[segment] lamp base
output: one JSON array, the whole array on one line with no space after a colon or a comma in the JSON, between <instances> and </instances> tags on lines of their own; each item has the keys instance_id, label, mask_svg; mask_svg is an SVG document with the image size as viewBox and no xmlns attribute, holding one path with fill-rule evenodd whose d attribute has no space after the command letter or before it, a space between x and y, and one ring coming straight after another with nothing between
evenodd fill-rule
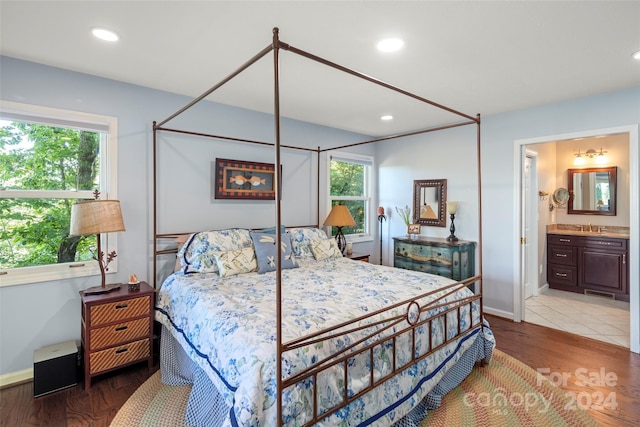
<instances>
[{"instance_id":1,"label":"lamp base","mask_svg":"<svg viewBox=\"0 0 640 427\"><path fill-rule=\"evenodd\" d=\"M114 291L120 288L122 286L119 284L108 284L103 287L102 286L98 286L92 287L82 291L84 295L98 294L107 293Z\"/></svg>"}]
</instances>

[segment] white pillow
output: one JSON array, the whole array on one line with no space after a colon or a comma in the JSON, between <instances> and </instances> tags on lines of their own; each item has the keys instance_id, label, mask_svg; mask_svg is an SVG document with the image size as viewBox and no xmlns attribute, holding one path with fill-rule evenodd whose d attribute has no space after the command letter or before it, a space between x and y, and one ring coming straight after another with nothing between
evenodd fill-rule
<instances>
[{"instance_id":1,"label":"white pillow","mask_svg":"<svg viewBox=\"0 0 640 427\"><path fill-rule=\"evenodd\" d=\"M214 255L219 273L220 277L231 276L256 271L258 266L257 263L254 249L251 247L235 250L219 252L214 252Z\"/></svg>"},{"instance_id":2,"label":"white pillow","mask_svg":"<svg viewBox=\"0 0 640 427\"><path fill-rule=\"evenodd\" d=\"M331 238L330 239L320 240L316 240L309 243L310 250L313 254L314 258L318 261L320 261L332 258L342 258L343 254L338 247L335 239Z\"/></svg>"}]
</instances>

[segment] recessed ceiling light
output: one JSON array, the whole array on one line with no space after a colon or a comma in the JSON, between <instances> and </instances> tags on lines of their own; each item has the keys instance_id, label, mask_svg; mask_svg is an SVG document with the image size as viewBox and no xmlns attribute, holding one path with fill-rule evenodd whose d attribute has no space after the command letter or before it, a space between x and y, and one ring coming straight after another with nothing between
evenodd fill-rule
<instances>
[{"instance_id":1,"label":"recessed ceiling light","mask_svg":"<svg viewBox=\"0 0 640 427\"><path fill-rule=\"evenodd\" d=\"M113 42L119 40L119 38L118 34L113 31L100 27L93 27L91 30L92 34L96 37L102 40L109 41Z\"/></svg>"},{"instance_id":2,"label":"recessed ceiling light","mask_svg":"<svg viewBox=\"0 0 640 427\"><path fill-rule=\"evenodd\" d=\"M632 54L632 57L637 60L640 60L640 50L637 51Z\"/></svg>"},{"instance_id":3,"label":"recessed ceiling light","mask_svg":"<svg viewBox=\"0 0 640 427\"><path fill-rule=\"evenodd\" d=\"M377 45L377 49L383 52L393 52L398 50L402 48L404 44L403 40L399 38L388 38L380 41Z\"/></svg>"},{"instance_id":4,"label":"recessed ceiling light","mask_svg":"<svg viewBox=\"0 0 640 427\"><path fill-rule=\"evenodd\" d=\"M389 121L394 119L393 115L384 115L379 118L384 121Z\"/></svg>"}]
</instances>

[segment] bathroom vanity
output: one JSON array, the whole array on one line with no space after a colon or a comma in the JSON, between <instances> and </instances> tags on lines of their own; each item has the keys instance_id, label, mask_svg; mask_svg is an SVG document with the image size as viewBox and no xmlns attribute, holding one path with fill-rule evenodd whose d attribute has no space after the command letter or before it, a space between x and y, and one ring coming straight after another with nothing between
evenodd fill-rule
<instances>
[{"instance_id":1,"label":"bathroom vanity","mask_svg":"<svg viewBox=\"0 0 640 427\"><path fill-rule=\"evenodd\" d=\"M625 234L605 233L596 231L568 230L558 230L547 233L547 277L549 288L581 293L611 296L617 300L629 301L629 239Z\"/></svg>"}]
</instances>

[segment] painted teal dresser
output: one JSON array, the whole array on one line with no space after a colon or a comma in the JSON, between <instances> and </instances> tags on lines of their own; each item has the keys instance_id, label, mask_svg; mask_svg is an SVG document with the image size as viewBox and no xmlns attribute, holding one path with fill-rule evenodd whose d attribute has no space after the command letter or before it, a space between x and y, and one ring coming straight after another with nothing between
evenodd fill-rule
<instances>
[{"instance_id":1,"label":"painted teal dresser","mask_svg":"<svg viewBox=\"0 0 640 427\"><path fill-rule=\"evenodd\" d=\"M431 238L420 236L415 238L405 237L394 237L394 267L424 272L443 276L457 281L472 277L475 273L475 250L476 242L459 240L455 242L449 242L443 238Z\"/></svg>"}]
</instances>

